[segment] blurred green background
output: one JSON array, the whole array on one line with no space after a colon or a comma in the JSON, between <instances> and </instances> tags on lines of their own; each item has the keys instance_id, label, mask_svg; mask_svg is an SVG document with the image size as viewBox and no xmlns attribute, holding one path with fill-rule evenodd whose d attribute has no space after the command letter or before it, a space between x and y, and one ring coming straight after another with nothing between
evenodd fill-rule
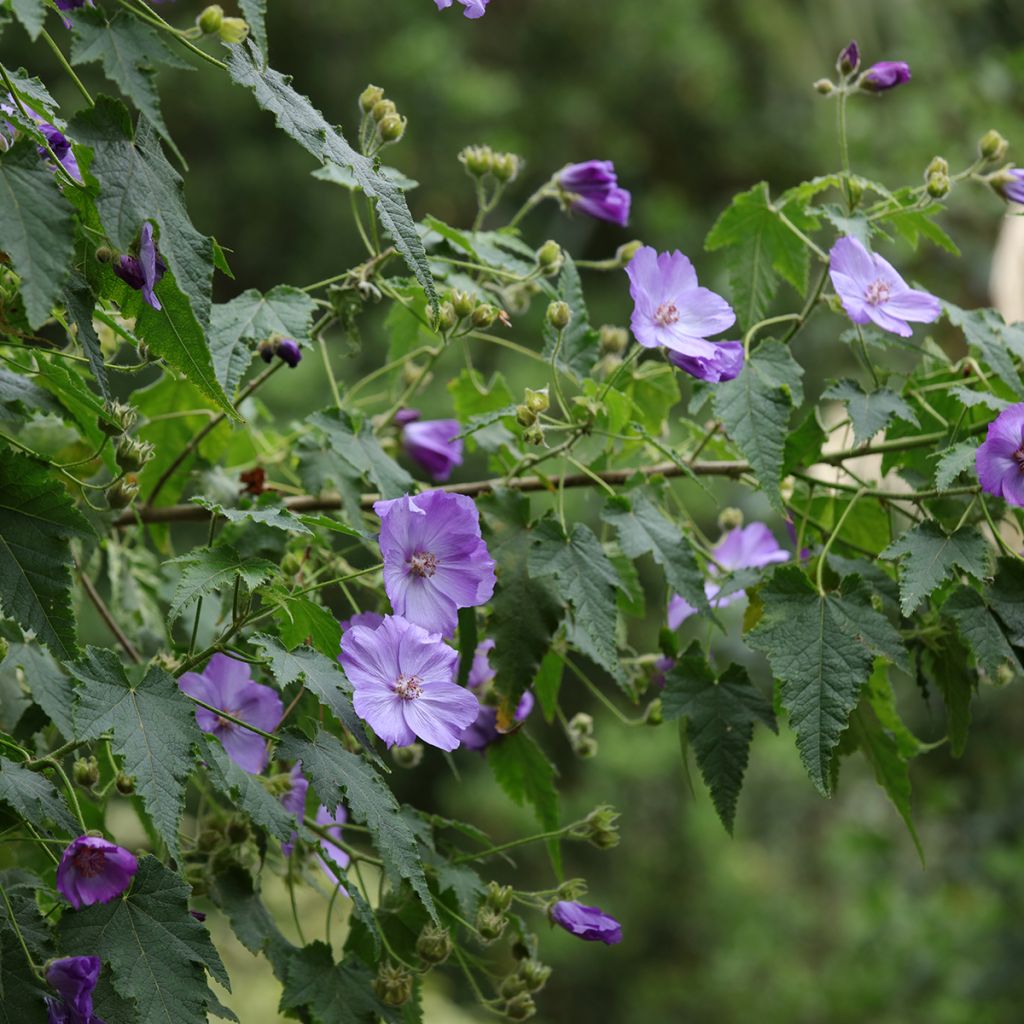
<instances>
[{"instance_id":1,"label":"blurred green background","mask_svg":"<svg viewBox=\"0 0 1024 1024\"><path fill-rule=\"evenodd\" d=\"M931 157L942 153L956 170L972 161L976 139L991 126L1024 148L1024 5L1013 0L495 0L482 22L436 12L431 0L270 0L271 61L352 135L356 97L368 81L383 86L410 122L406 140L386 158L423 184L410 197L414 212L466 224L473 214L472 190L455 156L465 144L484 142L520 153L528 162L514 204L566 161L611 158L634 196L634 219L626 232L544 206L526 223L531 241L558 238L577 256L604 258L630 237L689 252L709 284L726 287L721 268L701 251L704 234L734 192L766 178L776 191L835 167L834 106L810 89L852 35L868 61L905 58L914 70L911 85L851 109L853 167L893 185L916 183ZM917 819L928 861L923 869L902 824L858 758L846 765L836 799L821 801L803 775L790 736L757 735L733 840L724 833L695 774L691 795L674 729L625 729L579 696L577 705L598 717L599 759L575 764L553 731L541 740L562 769L567 821L605 800L622 810L623 843L611 853L570 846L567 870L590 879L592 899L623 920L625 942L610 949L544 933L541 954L556 970L541 999L539 1021L639 1024L759 1022L763 1023L1012 1024L1024 1019L1024 766L1024 700L1018 683L981 694L966 757L954 762L943 747L912 765ZM230 248L237 282L219 281L222 300L246 287L309 283L338 272L361 257L343 191L309 177L314 163L273 128L248 97L207 68L162 78L166 119L192 167L186 184L195 223ZM981 188L955 194L946 224L965 252L962 262L933 251L898 254L910 278L926 265L930 289L963 305L987 305L987 275L1002 210ZM503 798L472 755L462 754L456 781L439 758L399 780L402 797L475 821L501 840L532 829L530 818ZM237 949L229 957L243 1024L271 1023L276 997L268 970ZM429 996L428 1024L483 1020L451 973ZM595 322L626 322L629 301L622 276L587 278ZM941 701L905 685L901 708L924 739L943 734ZM2 42L3 55L60 84L50 55L11 29ZM809 331L798 354L813 377L835 374L841 355ZM542 851L518 858L522 886L550 884ZM360 365L379 365L387 344L370 323ZM324 385L309 359L300 382L312 395ZM203 5L180 2L164 12L182 23ZM270 406L287 416L287 392L269 393ZM445 408L445 391L438 387L425 407ZM315 928L323 918L314 899L307 908Z\"/></svg>"}]
</instances>

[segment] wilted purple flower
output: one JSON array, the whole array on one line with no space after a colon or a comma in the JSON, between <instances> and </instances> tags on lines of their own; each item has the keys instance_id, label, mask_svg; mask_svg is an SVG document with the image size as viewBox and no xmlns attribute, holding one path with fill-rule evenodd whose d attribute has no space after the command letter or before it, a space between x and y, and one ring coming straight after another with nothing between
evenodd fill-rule
<instances>
[{"instance_id":1,"label":"wilted purple flower","mask_svg":"<svg viewBox=\"0 0 1024 1024\"><path fill-rule=\"evenodd\" d=\"M465 8L464 14L468 18L475 19L483 16L486 12L486 7L490 0L458 0ZM453 0L434 0L439 11L452 7Z\"/></svg>"},{"instance_id":2,"label":"wilted purple flower","mask_svg":"<svg viewBox=\"0 0 1024 1024\"><path fill-rule=\"evenodd\" d=\"M929 323L937 319L942 311L939 301L929 293L910 288L894 268L882 257L869 251L855 238L844 236L837 240L830 253L830 274L833 285L849 318L858 325L873 322L882 329L907 338L913 333L908 321Z\"/></svg>"},{"instance_id":3,"label":"wilted purple flower","mask_svg":"<svg viewBox=\"0 0 1024 1024\"><path fill-rule=\"evenodd\" d=\"M1009 168L1003 175L996 179L998 189L1007 200L1018 203L1024 204L1024 168Z\"/></svg>"},{"instance_id":4,"label":"wilted purple flower","mask_svg":"<svg viewBox=\"0 0 1024 1024\"><path fill-rule=\"evenodd\" d=\"M724 331L735 323L735 313L722 297L698 285L696 273L689 259L679 251L658 254L652 247L646 246L639 250L625 269L630 279L634 309L631 320L633 334L641 345L648 348L665 346L676 364L698 378L714 382L736 376L742 366L743 348L738 342L717 343L707 340L708 336Z\"/></svg>"},{"instance_id":5,"label":"wilted purple flower","mask_svg":"<svg viewBox=\"0 0 1024 1024\"><path fill-rule=\"evenodd\" d=\"M629 191L619 186L615 169L611 161L590 160L586 162L567 165L555 177L558 187L566 194L565 203L573 209L577 209L595 218L609 221L624 227L628 222L631 204L631 195Z\"/></svg>"},{"instance_id":6,"label":"wilted purple flower","mask_svg":"<svg viewBox=\"0 0 1024 1024\"><path fill-rule=\"evenodd\" d=\"M138 868L137 858L128 851L99 837L85 835L77 838L65 849L56 872L57 890L77 909L99 903L106 903L122 894L129 885Z\"/></svg>"},{"instance_id":7,"label":"wilted purple flower","mask_svg":"<svg viewBox=\"0 0 1024 1024\"><path fill-rule=\"evenodd\" d=\"M562 901L555 902L550 911L551 919L570 933L587 941L598 941L611 945L619 943L623 937L620 923L597 907L587 906L575 901Z\"/></svg>"},{"instance_id":8,"label":"wilted purple flower","mask_svg":"<svg viewBox=\"0 0 1024 1024\"><path fill-rule=\"evenodd\" d=\"M840 53L837 60L837 68L842 74L847 75L857 71L860 65L860 54L859 47L856 40L852 40Z\"/></svg>"},{"instance_id":9,"label":"wilted purple flower","mask_svg":"<svg viewBox=\"0 0 1024 1024\"><path fill-rule=\"evenodd\" d=\"M302 358L302 354L300 346L294 339L288 338L280 338L275 345L275 352L289 367L294 368L298 365Z\"/></svg>"},{"instance_id":10,"label":"wilted purple flower","mask_svg":"<svg viewBox=\"0 0 1024 1024\"><path fill-rule=\"evenodd\" d=\"M41 121L38 127L46 139L54 155L70 176L79 182L84 182L75 156L70 141L61 131L51 124ZM39 147L40 156L48 157L49 155L45 147Z\"/></svg>"},{"instance_id":11,"label":"wilted purple flower","mask_svg":"<svg viewBox=\"0 0 1024 1024\"><path fill-rule=\"evenodd\" d=\"M77 956L51 961L46 968L45 975L47 983L61 995L61 1001L47 996L48 1024L104 1024L101 1020L93 1014L93 992L97 984L101 968L100 958L93 956Z\"/></svg>"},{"instance_id":12,"label":"wilted purple flower","mask_svg":"<svg viewBox=\"0 0 1024 1024\"><path fill-rule=\"evenodd\" d=\"M986 438L976 451L976 468L980 484L985 492L1001 497L1013 505L1024 508L1024 403L1018 403L1003 410L994 421L989 424Z\"/></svg>"},{"instance_id":13,"label":"wilted purple flower","mask_svg":"<svg viewBox=\"0 0 1024 1024\"><path fill-rule=\"evenodd\" d=\"M315 818L316 824L324 828L326 832L336 840L340 841L342 837L342 826L347 820L347 811L344 805L339 805L333 815L322 805L318 808ZM321 865L332 882L336 882L335 876L324 862L325 858L343 870L350 864L350 857L347 852L335 843L320 837Z\"/></svg>"},{"instance_id":14,"label":"wilted purple flower","mask_svg":"<svg viewBox=\"0 0 1024 1024\"><path fill-rule=\"evenodd\" d=\"M762 568L768 565L788 561L791 554L780 547L774 536L764 523L754 522L742 528L738 527L729 532L712 550L712 555L724 571L731 572L742 569ZM677 594L671 597L668 607L668 624L670 629L675 629L698 610ZM726 607L740 598L741 592L720 596L721 586L709 580L705 585L705 593L714 608ZM709 570L714 576L719 572L718 566L713 564Z\"/></svg>"},{"instance_id":15,"label":"wilted purple flower","mask_svg":"<svg viewBox=\"0 0 1024 1024\"><path fill-rule=\"evenodd\" d=\"M162 279L167 268L159 253L154 240L152 226L148 221L142 226L137 258L124 253L112 262L112 271L131 288L141 291L144 299L152 308L159 311L162 307L153 290L158 282Z\"/></svg>"},{"instance_id":16,"label":"wilted purple flower","mask_svg":"<svg viewBox=\"0 0 1024 1024\"><path fill-rule=\"evenodd\" d=\"M374 509L382 521L380 544L383 557L385 590L396 613L430 632L438 632L447 637L455 632L458 608L479 606L491 598L495 584L494 565L480 531L478 510L470 497L439 491L430 491L420 495L376 502Z\"/></svg>"},{"instance_id":17,"label":"wilted purple flower","mask_svg":"<svg viewBox=\"0 0 1024 1024\"><path fill-rule=\"evenodd\" d=\"M424 421L407 421L402 430L402 443L407 454L422 466L431 477L438 482L446 482L455 468L463 463L463 440L457 437L461 428L460 422L453 419Z\"/></svg>"},{"instance_id":18,"label":"wilted purple flower","mask_svg":"<svg viewBox=\"0 0 1024 1024\"><path fill-rule=\"evenodd\" d=\"M482 751L501 735L497 725L498 708L482 703L476 720L463 731L461 738L461 745L469 750ZM479 690L492 680L496 674L489 661L489 654L495 645L494 639L489 638L482 641L477 647L467 681L469 687L474 690ZM514 721L518 723L524 721L533 709L534 699L533 694L527 691L522 695L515 710Z\"/></svg>"},{"instance_id":19,"label":"wilted purple flower","mask_svg":"<svg viewBox=\"0 0 1024 1024\"><path fill-rule=\"evenodd\" d=\"M211 658L202 674L191 672L183 674L177 682L185 693L225 712L266 732L276 728L283 714L283 704L274 689L251 680L249 664L219 653ZM248 773L259 774L265 769L268 757L265 738L200 706L196 711L197 723L202 731L215 735L222 743L230 758Z\"/></svg>"},{"instance_id":20,"label":"wilted purple flower","mask_svg":"<svg viewBox=\"0 0 1024 1024\"><path fill-rule=\"evenodd\" d=\"M901 61L883 61L873 65L864 72L859 81L860 88L875 92L886 91L910 81L911 77L909 65Z\"/></svg>"},{"instance_id":21,"label":"wilted purple flower","mask_svg":"<svg viewBox=\"0 0 1024 1024\"><path fill-rule=\"evenodd\" d=\"M457 653L436 633L431 633L399 616L388 616L376 630L357 625L343 633L341 662L354 689L353 705L356 711L388 746L408 746L418 737L427 743L445 750L458 748L462 731L476 719L480 705L473 693L453 683Z\"/></svg>"},{"instance_id":22,"label":"wilted purple flower","mask_svg":"<svg viewBox=\"0 0 1024 1024\"><path fill-rule=\"evenodd\" d=\"M280 802L288 812L296 817L299 822L303 821L309 783L303 774L301 762L296 762L290 773L289 788L280 798ZM282 843L282 851L287 857L292 854L297 837L297 833L293 832L287 842Z\"/></svg>"}]
</instances>

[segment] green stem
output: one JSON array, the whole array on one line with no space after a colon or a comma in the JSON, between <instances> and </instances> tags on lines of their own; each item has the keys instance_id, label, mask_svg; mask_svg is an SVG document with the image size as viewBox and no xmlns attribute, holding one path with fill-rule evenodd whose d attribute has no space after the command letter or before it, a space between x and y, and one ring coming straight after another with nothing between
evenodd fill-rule
<instances>
[{"instance_id":1,"label":"green stem","mask_svg":"<svg viewBox=\"0 0 1024 1024\"><path fill-rule=\"evenodd\" d=\"M318 342L322 360L335 406L339 409L341 408L341 398L336 378L331 364L329 354L322 333L318 338Z\"/></svg>"},{"instance_id":2,"label":"green stem","mask_svg":"<svg viewBox=\"0 0 1024 1024\"><path fill-rule=\"evenodd\" d=\"M575 823L553 830L510 841L502 844L496 845L476 853L463 855L452 860L453 865L471 862L489 857L519 847L542 841L559 838L569 833L573 829L585 823L576 821Z\"/></svg>"},{"instance_id":3,"label":"green stem","mask_svg":"<svg viewBox=\"0 0 1024 1024\"><path fill-rule=\"evenodd\" d=\"M531 195L508 223L507 227L512 228L516 227L527 214L542 201L547 197L550 185L550 181Z\"/></svg>"},{"instance_id":4,"label":"green stem","mask_svg":"<svg viewBox=\"0 0 1024 1024\"><path fill-rule=\"evenodd\" d=\"M819 594L824 598L825 592L823 585L823 574L828 554L850 513L859 499L866 493L865 488L860 488L844 510L838 522L829 537L819 557L816 573L816 584Z\"/></svg>"},{"instance_id":5,"label":"green stem","mask_svg":"<svg viewBox=\"0 0 1024 1024\"><path fill-rule=\"evenodd\" d=\"M753 324L748 330L745 335L743 341L745 357L749 359L750 348L753 337L763 328L779 323L794 321L798 321L802 318L800 314L785 314L766 319Z\"/></svg>"},{"instance_id":6,"label":"green stem","mask_svg":"<svg viewBox=\"0 0 1024 1024\"><path fill-rule=\"evenodd\" d=\"M33 973L38 976L40 973L40 968L35 962L32 957L25 939L19 925L5 887L0 883L0 894L6 909L11 926L17 938L28 963Z\"/></svg>"},{"instance_id":7,"label":"green stem","mask_svg":"<svg viewBox=\"0 0 1024 1024\"><path fill-rule=\"evenodd\" d=\"M780 210L776 210L776 215L783 224L798 238L822 261L827 265L831 258L811 239L800 229Z\"/></svg>"},{"instance_id":8,"label":"green stem","mask_svg":"<svg viewBox=\"0 0 1024 1024\"><path fill-rule=\"evenodd\" d=\"M604 386L599 396L599 401L603 402L605 398L622 373L633 363L639 359L643 351L643 347L639 345L635 345L632 350L609 377Z\"/></svg>"},{"instance_id":9,"label":"green stem","mask_svg":"<svg viewBox=\"0 0 1024 1024\"><path fill-rule=\"evenodd\" d=\"M169 33L184 47L203 60L224 71L228 70L227 64L212 56L190 42L183 34L168 23L141 0L137 0L137 6L133 6L124 0L116 0L119 4L135 16L150 23L155 27Z\"/></svg>"},{"instance_id":10,"label":"green stem","mask_svg":"<svg viewBox=\"0 0 1024 1024\"><path fill-rule=\"evenodd\" d=\"M217 707L189 694L184 694L187 698L197 705L216 715L221 719L241 727L270 741L277 742L277 737Z\"/></svg>"},{"instance_id":11,"label":"green stem","mask_svg":"<svg viewBox=\"0 0 1024 1024\"><path fill-rule=\"evenodd\" d=\"M860 325L856 325L857 343L857 351L864 365L871 375L876 391L881 385L879 378L868 353L862 330Z\"/></svg>"},{"instance_id":12,"label":"green stem","mask_svg":"<svg viewBox=\"0 0 1024 1024\"><path fill-rule=\"evenodd\" d=\"M60 777L63 783L77 819L81 828L81 833L84 834L88 831L79 802L72 783L67 774L59 762L51 757L46 759L46 766L54 769Z\"/></svg>"},{"instance_id":13,"label":"green stem","mask_svg":"<svg viewBox=\"0 0 1024 1024\"><path fill-rule=\"evenodd\" d=\"M43 29L40 34L44 41L55 55L73 82L76 87L90 107L95 105L92 97L64 55L60 48L47 31Z\"/></svg>"}]
</instances>

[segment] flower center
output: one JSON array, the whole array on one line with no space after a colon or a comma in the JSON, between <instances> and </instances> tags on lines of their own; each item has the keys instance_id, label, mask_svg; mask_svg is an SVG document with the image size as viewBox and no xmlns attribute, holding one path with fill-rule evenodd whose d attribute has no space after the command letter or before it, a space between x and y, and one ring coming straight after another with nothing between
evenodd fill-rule
<instances>
[{"instance_id":1,"label":"flower center","mask_svg":"<svg viewBox=\"0 0 1024 1024\"><path fill-rule=\"evenodd\" d=\"M436 555L428 552L416 552L409 560L411 571L418 576L425 578L431 577L436 573L438 565L438 560Z\"/></svg>"},{"instance_id":2,"label":"flower center","mask_svg":"<svg viewBox=\"0 0 1024 1024\"><path fill-rule=\"evenodd\" d=\"M79 874L86 878L92 878L98 876L104 871L106 859L105 851L84 845L74 854L72 861Z\"/></svg>"},{"instance_id":3,"label":"flower center","mask_svg":"<svg viewBox=\"0 0 1024 1024\"><path fill-rule=\"evenodd\" d=\"M1012 457L1017 464L1018 468L1021 473L1024 473L1024 442L1014 452Z\"/></svg>"},{"instance_id":4,"label":"flower center","mask_svg":"<svg viewBox=\"0 0 1024 1024\"><path fill-rule=\"evenodd\" d=\"M680 315L678 308L674 303L662 303L656 309L653 317L654 323L658 326L669 326L679 321Z\"/></svg>"},{"instance_id":5,"label":"flower center","mask_svg":"<svg viewBox=\"0 0 1024 1024\"><path fill-rule=\"evenodd\" d=\"M216 727L224 729L231 730L235 728L235 723L224 717L218 716L216 722ZM235 718L238 718L238 712L232 709L222 709L224 713L230 715Z\"/></svg>"},{"instance_id":6,"label":"flower center","mask_svg":"<svg viewBox=\"0 0 1024 1024\"><path fill-rule=\"evenodd\" d=\"M402 700L409 701L418 699L422 694L422 681L415 675L411 676L401 675L395 683L395 692Z\"/></svg>"},{"instance_id":7,"label":"flower center","mask_svg":"<svg viewBox=\"0 0 1024 1024\"><path fill-rule=\"evenodd\" d=\"M865 299L870 305L877 306L882 304L889 300L891 293L891 286L886 282L880 279L876 279L865 289Z\"/></svg>"}]
</instances>

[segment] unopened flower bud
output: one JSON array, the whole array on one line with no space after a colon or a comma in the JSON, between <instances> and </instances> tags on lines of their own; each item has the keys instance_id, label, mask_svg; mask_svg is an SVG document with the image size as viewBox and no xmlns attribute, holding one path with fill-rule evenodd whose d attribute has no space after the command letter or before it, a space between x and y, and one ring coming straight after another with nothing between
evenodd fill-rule
<instances>
[{"instance_id":1,"label":"unopened flower bud","mask_svg":"<svg viewBox=\"0 0 1024 1024\"><path fill-rule=\"evenodd\" d=\"M105 409L110 421L106 419L100 419L98 425L100 430L108 436L115 437L129 430L134 424L137 417L137 411L131 406L115 401L108 401L105 405Z\"/></svg>"},{"instance_id":2,"label":"unopened flower bud","mask_svg":"<svg viewBox=\"0 0 1024 1024\"><path fill-rule=\"evenodd\" d=\"M526 981L517 972L506 976L502 981L498 989L499 996L505 1000L511 1000L520 994L528 991L528 987Z\"/></svg>"},{"instance_id":3,"label":"unopened flower bud","mask_svg":"<svg viewBox=\"0 0 1024 1024\"><path fill-rule=\"evenodd\" d=\"M137 496L139 491L138 483L134 475L128 474L106 489L106 496L109 506L114 509L123 509L132 503Z\"/></svg>"},{"instance_id":4,"label":"unopened flower bud","mask_svg":"<svg viewBox=\"0 0 1024 1024\"><path fill-rule=\"evenodd\" d=\"M514 892L513 886L503 886L492 880L488 885L485 895L485 904L492 909L499 912L505 912L511 908Z\"/></svg>"},{"instance_id":5,"label":"unopened flower bud","mask_svg":"<svg viewBox=\"0 0 1024 1024\"><path fill-rule=\"evenodd\" d=\"M492 173L494 167L495 155L489 146L470 146L464 148L459 154L458 158L465 168L468 174L474 177L483 177Z\"/></svg>"},{"instance_id":6,"label":"unopened flower bud","mask_svg":"<svg viewBox=\"0 0 1024 1024\"><path fill-rule=\"evenodd\" d=\"M117 442L115 450L116 461L122 470L131 471L138 471L153 457L154 447L151 443L140 441L127 435L122 435Z\"/></svg>"},{"instance_id":7,"label":"unopened flower bud","mask_svg":"<svg viewBox=\"0 0 1024 1024\"><path fill-rule=\"evenodd\" d=\"M451 330L457 325L459 318L452 302L447 301L440 304L438 312L438 327L444 334Z\"/></svg>"},{"instance_id":8,"label":"unopened flower bud","mask_svg":"<svg viewBox=\"0 0 1024 1024\"><path fill-rule=\"evenodd\" d=\"M549 240L537 250L536 256L538 264L545 276L554 276L559 273L564 263L563 251L560 245L553 240Z\"/></svg>"},{"instance_id":9,"label":"unopened flower bud","mask_svg":"<svg viewBox=\"0 0 1024 1024\"><path fill-rule=\"evenodd\" d=\"M629 333L623 328L611 325L603 325L599 330L599 342L601 354L621 354L629 346Z\"/></svg>"},{"instance_id":10,"label":"unopened flower bud","mask_svg":"<svg viewBox=\"0 0 1024 1024\"><path fill-rule=\"evenodd\" d=\"M514 1021L524 1021L533 1017L536 1013L536 1005L530 993L522 992L507 1003L504 1012L507 1018Z\"/></svg>"},{"instance_id":11,"label":"unopened flower bud","mask_svg":"<svg viewBox=\"0 0 1024 1024\"><path fill-rule=\"evenodd\" d=\"M537 416L529 406L525 404L516 405L516 418L519 424L525 427L529 427L535 424L537 420Z\"/></svg>"},{"instance_id":12,"label":"unopened flower bud","mask_svg":"<svg viewBox=\"0 0 1024 1024\"><path fill-rule=\"evenodd\" d=\"M840 53L837 59L836 67L840 74L846 76L854 73L860 68L860 52L856 40L852 40Z\"/></svg>"},{"instance_id":13,"label":"unopened flower bud","mask_svg":"<svg viewBox=\"0 0 1024 1024\"><path fill-rule=\"evenodd\" d=\"M413 978L409 971L401 967L388 964L382 964L373 983L374 990L379 999L388 1006L399 1007L407 1003L412 996L413 990Z\"/></svg>"},{"instance_id":14,"label":"unopened flower bud","mask_svg":"<svg viewBox=\"0 0 1024 1024\"><path fill-rule=\"evenodd\" d=\"M999 686L1006 686L1014 680L1015 674L1013 667L1009 662L1003 662L997 669L994 679L995 684Z\"/></svg>"},{"instance_id":15,"label":"unopened flower bud","mask_svg":"<svg viewBox=\"0 0 1024 1024\"><path fill-rule=\"evenodd\" d=\"M744 514L742 510L732 506L722 509L717 520L719 528L723 532L735 529L743 526L744 520Z\"/></svg>"},{"instance_id":16,"label":"unopened flower bud","mask_svg":"<svg viewBox=\"0 0 1024 1024\"><path fill-rule=\"evenodd\" d=\"M948 161L944 158L940 156L936 156L932 158L925 171L925 178L940 174L949 175L949 168Z\"/></svg>"},{"instance_id":17,"label":"unopened flower bud","mask_svg":"<svg viewBox=\"0 0 1024 1024\"><path fill-rule=\"evenodd\" d=\"M532 412L541 413L547 411L550 405L549 394L548 387L536 390L529 388L525 388L525 403Z\"/></svg>"},{"instance_id":18,"label":"unopened flower bud","mask_svg":"<svg viewBox=\"0 0 1024 1024\"><path fill-rule=\"evenodd\" d=\"M234 45L243 42L247 37L250 31L248 23L244 19L236 17L223 17L218 32L220 39L226 43Z\"/></svg>"},{"instance_id":19,"label":"unopened flower bud","mask_svg":"<svg viewBox=\"0 0 1024 1024\"><path fill-rule=\"evenodd\" d=\"M592 737L581 737L572 744L573 752L581 759L590 759L596 756L598 751L598 745L597 740Z\"/></svg>"},{"instance_id":20,"label":"unopened flower bud","mask_svg":"<svg viewBox=\"0 0 1024 1024\"><path fill-rule=\"evenodd\" d=\"M98 262L106 264L111 262L113 258L113 251L107 246L99 246L95 251L95 257Z\"/></svg>"},{"instance_id":21,"label":"unopened flower bud","mask_svg":"<svg viewBox=\"0 0 1024 1024\"><path fill-rule=\"evenodd\" d=\"M933 174L928 177L926 184L926 190L929 196L936 199L940 199L948 195L951 189L951 181L948 175L944 174Z\"/></svg>"},{"instance_id":22,"label":"unopened flower bud","mask_svg":"<svg viewBox=\"0 0 1024 1024\"><path fill-rule=\"evenodd\" d=\"M522 436L525 443L532 446L542 446L545 442L545 437L543 429L539 424L535 423L525 428Z\"/></svg>"},{"instance_id":23,"label":"unopened flower bud","mask_svg":"<svg viewBox=\"0 0 1024 1024\"><path fill-rule=\"evenodd\" d=\"M474 326L479 329L485 329L489 328L494 324L498 317L499 311L495 306L486 303L478 306L472 312L471 319Z\"/></svg>"},{"instance_id":24,"label":"unopened flower bud","mask_svg":"<svg viewBox=\"0 0 1024 1024\"><path fill-rule=\"evenodd\" d=\"M86 788L92 788L99 781L100 773L98 762L94 755L87 758L77 758L73 766L73 778L76 783Z\"/></svg>"},{"instance_id":25,"label":"unopened flower bud","mask_svg":"<svg viewBox=\"0 0 1024 1024\"><path fill-rule=\"evenodd\" d=\"M378 131L382 140L386 143L394 143L400 140L404 135L407 123L407 119L396 114L389 114L380 120L378 124Z\"/></svg>"},{"instance_id":26,"label":"unopened flower bud","mask_svg":"<svg viewBox=\"0 0 1024 1024\"><path fill-rule=\"evenodd\" d=\"M404 746L396 747L392 748L391 753L392 759L397 766L406 769L413 769L419 766L423 759L424 753L424 746L420 743L414 743Z\"/></svg>"},{"instance_id":27,"label":"unopened flower bud","mask_svg":"<svg viewBox=\"0 0 1024 1024\"><path fill-rule=\"evenodd\" d=\"M571 734L582 736L589 736L593 734L593 728L594 722L592 716L583 712L578 712L568 721L568 728Z\"/></svg>"},{"instance_id":28,"label":"unopened flower bud","mask_svg":"<svg viewBox=\"0 0 1024 1024\"><path fill-rule=\"evenodd\" d=\"M644 721L646 725L657 726L663 724L663 705L660 697L652 700L648 705L644 713Z\"/></svg>"},{"instance_id":29,"label":"unopened flower bud","mask_svg":"<svg viewBox=\"0 0 1024 1024\"><path fill-rule=\"evenodd\" d=\"M386 117L397 113L397 108L395 103L389 99L381 99L374 104L370 112L375 121L379 123Z\"/></svg>"},{"instance_id":30,"label":"unopened flower bud","mask_svg":"<svg viewBox=\"0 0 1024 1024\"><path fill-rule=\"evenodd\" d=\"M525 981L528 991L533 992L540 991L549 979L552 972L552 968L533 958L528 958L520 961L518 968L518 972Z\"/></svg>"},{"instance_id":31,"label":"unopened flower bud","mask_svg":"<svg viewBox=\"0 0 1024 1024\"><path fill-rule=\"evenodd\" d=\"M813 88L819 93L823 95L828 95L835 91L835 87L833 82L826 78L817 79L813 84Z\"/></svg>"},{"instance_id":32,"label":"unopened flower bud","mask_svg":"<svg viewBox=\"0 0 1024 1024\"><path fill-rule=\"evenodd\" d=\"M272 362L275 352L275 343L269 339L265 339L259 343L258 352L261 359L268 364Z\"/></svg>"},{"instance_id":33,"label":"unopened flower bud","mask_svg":"<svg viewBox=\"0 0 1024 1024\"><path fill-rule=\"evenodd\" d=\"M602 805L588 815L582 827L574 831L574 835L586 840L600 849L609 849L619 845L620 837L617 821L620 816L609 805Z\"/></svg>"},{"instance_id":34,"label":"unopened flower bud","mask_svg":"<svg viewBox=\"0 0 1024 1024\"><path fill-rule=\"evenodd\" d=\"M208 35L219 32L224 16L223 8L218 3L207 7L201 12L197 19L196 23L202 32Z\"/></svg>"},{"instance_id":35,"label":"unopened flower bud","mask_svg":"<svg viewBox=\"0 0 1024 1024\"><path fill-rule=\"evenodd\" d=\"M520 158L514 154L508 153L495 154L493 161L492 174L499 181L506 184L514 181L518 175L521 164Z\"/></svg>"},{"instance_id":36,"label":"unopened flower bud","mask_svg":"<svg viewBox=\"0 0 1024 1024\"><path fill-rule=\"evenodd\" d=\"M470 293L460 290L453 290L450 295L450 300L456 314L460 319L471 316L477 306L477 301Z\"/></svg>"},{"instance_id":37,"label":"unopened flower bud","mask_svg":"<svg viewBox=\"0 0 1024 1024\"><path fill-rule=\"evenodd\" d=\"M296 368L302 358L302 353L299 345L294 339L288 338L279 338L274 344L274 353L291 368Z\"/></svg>"},{"instance_id":38,"label":"unopened flower bud","mask_svg":"<svg viewBox=\"0 0 1024 1024\"><path fill-rule=\"evenodd\" d=\"M1008 142L999 132L993 129L985 133L979 141L978 148L980 156L990 162L995 163L1004 159L1008 150Z\"/></svg>"},{"instance_id":39,"label":"unopened flower bud","mask_svg":"<svg viewBox=\"0 0 1024 1024\"><path fill-rule=\"evenodd\" d=\"M370 113L376 104L384 99L385 95L384 91L381 87L369 84L359 96L359 105L361 110L365 113Z\"/></svg>"},{"instance_id":40,"label":"unopened flower bud","mask_svg":"<svg viewBox=\"0 0 1024 1024\"><path fill-rule=\"evenodd\" d=\"M873 65L862 74L858 81L859 88L866 91L877 93L888 91L910 81L911 76L910 68L906 62L898 61L882 61Z\"/></svg>"},{"instance_id":41,"label":"unopened flower bud","mask_svg":"<svg viewBox=\"0 0 1024 1024\"><path fill-rule=\"evenodd\" d=\"M115 786L118 792L124 796L131 796L136 792L135 778L123 772L119 772L116 777Z\"/></svg>"},{"instance_id":42,"label":"unopened flower bud","mask_svg":"<svg viewBox=\"0 0 1024 1024\"><path fill-rule=\"evenodd\" d=\"M450 935L448 931L429 922L421 931L417 939L416 950L421 959L428 964L435 965L443 963L450 956L452 949L452 944Z\"/></svg>"},{"instance_id":43,"label":"unopened flower bud","mask_svg":"<svg viewBox=\"0 0 1024 1024\"><path fill-rule=\"evenodd\" d=\"M495 910L485 905L478 912L476 919L476 929L481 939L486 942L494 941L501 937L507 924L507 919L504 913Z\"/></svg>"},{"instance_id":44,"label":"unopened flower bud","mask_svg":"<svg viewBox=\"0 0 1024 1024\"><path fill-rule=\"evenodd\" d=\"M634 240L620 245L616 252L616 258L620 266L627 266L640 249L644 247L644 243L639 240Z\"/></svg>"},{"instance_id":45,"label":"unopened flower bud","mask_svg":"<svg viewBox=\"0 0 1024 1024\"><path fill-rule=\"evenodd\" d=\"M558 330L563 330L571 323L572 317L572 311L566 302L562 301L557 301L549 304L547 311L547 319L551 326Z\"/></svg>"}]
</instances>

